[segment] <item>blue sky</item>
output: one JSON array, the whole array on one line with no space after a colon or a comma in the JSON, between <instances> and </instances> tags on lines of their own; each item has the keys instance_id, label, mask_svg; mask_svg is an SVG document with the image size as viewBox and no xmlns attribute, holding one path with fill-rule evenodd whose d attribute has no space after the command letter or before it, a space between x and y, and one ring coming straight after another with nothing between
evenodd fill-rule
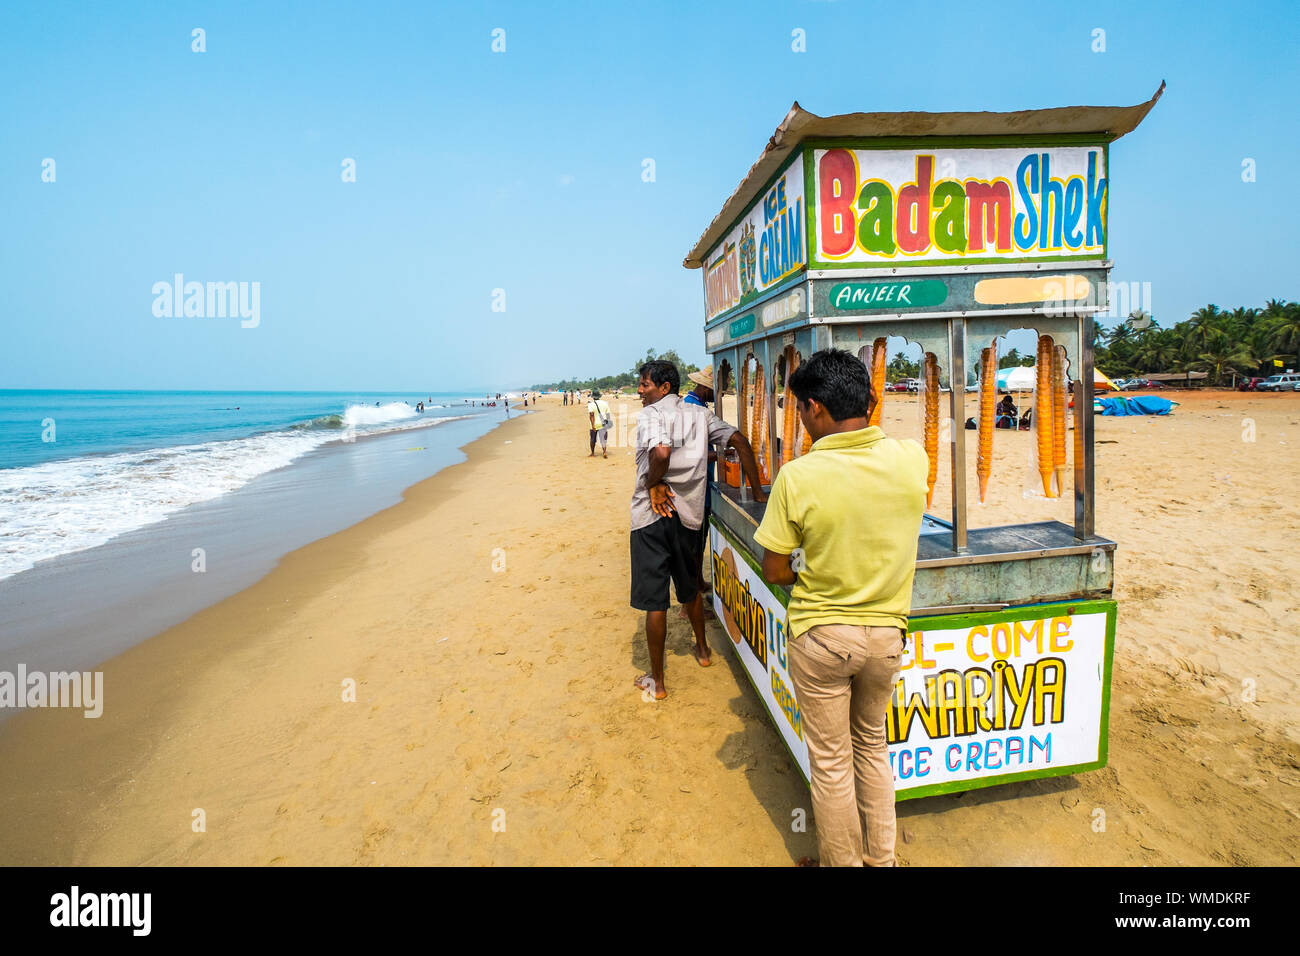
<instances>
[{"instance_id":1,"label":"blue sky","mask_svg":"<svg viewBox=\"0 0 1300 956\"><path fill-rule=\"evenodd\" d=\"M1006 110L1076 104L1127 105L1146 100L1164 78L1168 92L1140 128L1111 148L1110 230L1114 280L1151 282L1153 314L1167 326L1209 301L1226 308L1299 297L1294 191L1300 135L1294 120L1300 65L1294 4L1118 3L1065 4L800 2L692 3L9 3L0 8L0 276L4 283L0 387L474 390L619 371L653 345L703 361L701 276L679 263L755 159L793 100L821 115L862 110ZM188 280L260 282L260 325L245 330L237 319L155 317L153 286L180 271ZM506 53L491 52L493 28L506 30ZM791 52L793 29L806 31L807 53ZM356 160L356 183L341 182L343 159ZM206 53L191 52L193 28L205 30ZM655 159L656 182L641 181L642 159ZM1242 159L1256 160L1256 182L1242 182ZM1106 30L1106 52L1092 52L1094 28ZM55 159L55 182L41 182L43 159ZM506 290L506 312L491 311L495 288Z\"/></svg>"}]
</instances>

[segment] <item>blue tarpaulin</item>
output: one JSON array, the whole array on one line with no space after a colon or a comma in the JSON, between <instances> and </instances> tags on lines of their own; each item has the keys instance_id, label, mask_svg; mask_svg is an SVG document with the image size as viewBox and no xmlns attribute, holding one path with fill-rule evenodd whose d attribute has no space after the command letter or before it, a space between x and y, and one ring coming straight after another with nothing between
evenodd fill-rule
<instances>
[{"instance_id":1,"label":"blue tarpaulin","mask_svg":"<svg viewBox=\"0 0 1300 956\"><path fill-rule=\"evenodd\" d=\"M1165 398L1150 396L1129 397L1115 397L1099 398L1094 401L1100 406L1102 415L1111 416L1144 415L1167 415L1177 403Z\"/></svg>"}]
</instances>

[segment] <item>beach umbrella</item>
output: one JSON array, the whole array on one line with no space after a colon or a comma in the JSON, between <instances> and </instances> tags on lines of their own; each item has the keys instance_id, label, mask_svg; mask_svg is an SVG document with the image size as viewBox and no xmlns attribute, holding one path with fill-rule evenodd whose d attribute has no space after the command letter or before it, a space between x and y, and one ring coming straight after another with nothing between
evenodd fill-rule
<instances>
[{"instance_id":1,"label":"beach umbrella","mask_svg":"<svg viewBox=\"0 0 1300 956\"><path fill-rule=\"evenodd\" d=\"M1034 367L1020 366L999 370L996 379L998 389L1005 391L1020 391L1033 390L1036 383L1036 373Z\"/></svg>"}]
</instances>

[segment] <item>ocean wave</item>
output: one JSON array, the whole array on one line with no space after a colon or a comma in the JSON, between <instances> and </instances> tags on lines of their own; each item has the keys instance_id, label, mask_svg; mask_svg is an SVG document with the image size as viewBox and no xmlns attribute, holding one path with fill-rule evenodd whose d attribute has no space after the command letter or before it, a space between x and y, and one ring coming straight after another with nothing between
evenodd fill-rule
<instances>
[{"instance_id":1,"label":"ocean wave","mask_svg":"<svg viewBox=\"0 0 1300 956\"><path fill-rule=\"evenodd\" d=\"M414 408L404 402L392 402L387 404L374 406L352 405L347 408L343 416L343 422L346 427L357 427L387 423L415 417L419 414Z\"/></svg>"},{"instance_id":2,"label":"ocean wave","mask_svg":"<svg viewBox=\"0 0 1300 956\"><path fill-rule=\"evenodd\" d=\"M152 524L184 508L232 492L264 474L286 466L323 444L385 433L430 427L471 416L424 417L400 402L382 406L351 405L342 415L324 416L298 425L245 438L122 453L90 455L0 471L0 580L49 558L97 546L121 534Z\"/></svg>"}]
</instances>

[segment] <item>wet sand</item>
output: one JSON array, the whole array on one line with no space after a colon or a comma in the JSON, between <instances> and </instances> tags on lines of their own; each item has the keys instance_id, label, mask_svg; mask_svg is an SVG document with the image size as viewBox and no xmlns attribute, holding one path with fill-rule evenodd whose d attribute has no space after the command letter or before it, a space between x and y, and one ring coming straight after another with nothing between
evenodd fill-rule
<instances>
[{"instance_id":1,"label":"wet sand","mask_svg":"<svg viewBox=\"0 0 1300 956\"><path fill-rule=\"evenodd\" d=\"M815 851L815 835L791 825L809 804L807 791L716 625L709 625L715 665L701 670L691 658L689 625L670 612L666 702L644 702L631 682L647 665L640 615L628 608L627 505L634 475L621 403L609 459L587 458L585 413L556 399L465 447L469 459L408 490L401 504L291 554L258 583L106 664L104 717L88 721L77 711L25 711L0 727L0 863L155 864L787 864ZM1300 396L1189 395L1170 418L1097 418L1098 532L1118 541L1116 596L1119 606L1110 725L1110 765L1100 771L900 803L899 862L908 865L1039 864L1295 864L1298 848L1297 654L1294 634L1300 561L1291 545L1300 526L1294 483L1300 434ZM988 504L971 509L974 525L1069 516L1070 502L1021 498L1028 434L999 432ZM919 433L914 401L891 395L884 425L893 434ZM934 499L945 500L946 466Z\"/></svg>"}]
</instances>

